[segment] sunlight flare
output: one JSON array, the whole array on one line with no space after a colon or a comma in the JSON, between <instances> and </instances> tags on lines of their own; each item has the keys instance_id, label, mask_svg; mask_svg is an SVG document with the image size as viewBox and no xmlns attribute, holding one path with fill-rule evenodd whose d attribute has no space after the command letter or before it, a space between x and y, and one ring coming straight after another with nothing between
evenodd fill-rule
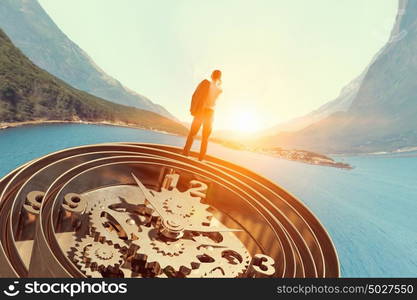
<instances>
[{"instance_id":1,"label":"sunlight flare","mask_svg":"<svg viewBox=\"0 0 417 300\"><path fill-rule=\"evenodd\" d=\"M261 129L261 119L258 114L254 111L249 109L243 109L235 112L231 119L230 124L230 128L234 131L241 133L252 133Z\"/></svg>"}]
</instances>

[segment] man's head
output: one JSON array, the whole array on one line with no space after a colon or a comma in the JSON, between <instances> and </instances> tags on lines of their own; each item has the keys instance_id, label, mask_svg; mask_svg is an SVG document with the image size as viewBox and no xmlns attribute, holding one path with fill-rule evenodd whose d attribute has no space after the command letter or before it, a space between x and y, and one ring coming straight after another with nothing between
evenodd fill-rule
<instances>
[{"instance_id":1,"label":"man's head","mask_svg":"<svg viewBox=\"0 0 417 300\"><path fill-rule=\"evenodd\" d=\"M221 79L222 74L220 70L214 70L211 75L212 80L215 81L220 81Z\"/></svg>"}]
</instances>

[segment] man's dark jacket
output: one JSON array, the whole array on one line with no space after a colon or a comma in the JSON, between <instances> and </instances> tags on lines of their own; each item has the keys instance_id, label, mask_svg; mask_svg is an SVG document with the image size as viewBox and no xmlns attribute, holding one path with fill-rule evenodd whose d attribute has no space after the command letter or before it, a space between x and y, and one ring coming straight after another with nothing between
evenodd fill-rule
<instances>
[{"instance_id":1,"label":"man's dark jacket","mask_svg":"<svg viewBox=\"0 0 417 300\"><path fill-rule=\"evenodd\" d=\"M197 116L203 113L205 105L206 102L208 97L210 87L210 83L211 82L206 79L199 84L194 93L192 97L191 105L190 110L192 116Z\"/></svg>"}]
</instances>

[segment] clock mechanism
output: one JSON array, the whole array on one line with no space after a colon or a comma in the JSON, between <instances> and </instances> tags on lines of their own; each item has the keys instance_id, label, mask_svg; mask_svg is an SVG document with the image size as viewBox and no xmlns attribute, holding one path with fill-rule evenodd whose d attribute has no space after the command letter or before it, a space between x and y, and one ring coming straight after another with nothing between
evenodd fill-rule
<instances>
[{"instance_id":1,"label":"clock mechanism","mask_svg":"<svg viewBox=\"0 0 417 300\"><path fill-rule=\"evenodd\" d=\"M9 173L0 182L1 201L0 212L2 227L0 261L6 266L0 273L3 277L78 277L169 278L231 278L254 277L336 277L340 274L337 254L329 236L318 220L300 201L280 187L259 175L241 167L211 156L203 163L180 155L181 149L165 145L113 143L85 146L67 149L34 160Z\"/></svg>"},{"instance_id":2,"label":"clock mechanism","mask_svg":"<svg viewBox=\"0 0 417 300\"><path fill-rule=\"evenodd\" d=\"M71 214L77 213L73 237L73 244L67 252L70 259L87 277L100 277L104 275L117 275L123 272L123 277L239 277L244 275L250 264L251 256L243 244L233 233L241 230L227 228L218 221L209 210L210 206L203 202L208 185L198 181L192 181L189 189L181 193L176 186L179 179L179 174L170 174L165 176L162 187L160 191L149 190L132 174L138 186L116 186L108 187L103 190L91 191L81 195L70 193L64 197L63 208Z\"/></svg>"}]
</instances>

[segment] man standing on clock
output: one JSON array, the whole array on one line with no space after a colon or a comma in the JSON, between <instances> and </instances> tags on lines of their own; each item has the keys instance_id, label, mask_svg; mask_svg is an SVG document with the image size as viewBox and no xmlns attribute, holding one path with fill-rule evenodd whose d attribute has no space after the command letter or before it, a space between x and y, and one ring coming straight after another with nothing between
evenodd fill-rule
<instances>
[{"instance_id":1,"label":"man standing on clock","mask_svg":"<svg viewBox=\"0 0 417 300\"><path fill-rule=\"evenodd\" d=\"M183 152L184 155L188 156L195 137L202 126L203 128L201 146L198 160L202 161L205 157L208 144L208 140L211 133L216 101L218 97L222 92L221 84L222 84L221 78L222 74L220 70L214 70L211 75L211 81L206 79L201 82L196 89L192 97L190 110L191 114L194 118L190 130Z\"/></svg>"}]
</instances>

